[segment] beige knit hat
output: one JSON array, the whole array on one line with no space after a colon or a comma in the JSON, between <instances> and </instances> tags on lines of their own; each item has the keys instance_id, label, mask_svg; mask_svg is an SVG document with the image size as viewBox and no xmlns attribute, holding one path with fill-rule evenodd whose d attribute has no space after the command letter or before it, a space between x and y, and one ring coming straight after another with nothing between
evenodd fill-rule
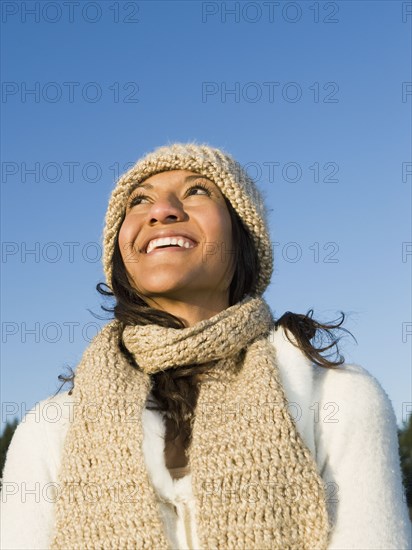
<instances>
[{"instance_id":1,"label":"beige knit hat","mask_svg":"<svg viewBox=\"0 0 412 550\"><path fill-rule=\"evenodd\" d=\"M205 144L192 143L176 143L160 147L140 158L132 168L119 178L110 198L105 220L105 225L103 233L103 265L107 283L111 288L112 282L112 259L116 238L126 206L127 199L133 184L141 182L150 176L163 171L180 169L194 171L206 177L218 186L223 195L227 198L243 222L253 239L258 253L258 279L254 293L262 294L270 282L273 269L273 257L267 221L267 211L262 197L254 182L240 164L224 151L209 146Z\"/></svg>"}]
</instances>

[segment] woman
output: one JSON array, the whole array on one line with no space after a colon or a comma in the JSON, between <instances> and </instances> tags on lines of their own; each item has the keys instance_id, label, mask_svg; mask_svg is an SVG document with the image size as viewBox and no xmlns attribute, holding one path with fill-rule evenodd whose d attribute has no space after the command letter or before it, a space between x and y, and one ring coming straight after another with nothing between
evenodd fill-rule
<instances>
[{"instance_id":1,"label":"woman","mask_svg":"<svg viewBox=\"0 0 412 550\"><path fill-rule=\"evenodd\" d=\"M318 350L310 342L322 329L328 335L341 325L321 325L308 316L287 313L276 322L262 296L272 275L272 254L264 204L253 181L229 155L220 150L192 143L163 146L139 160L118 182L110 198L104 232L104 268L109 291L97 286L102 295L115 295L114 317L91 342L72 378L73 388L38 404L39 423L30 416L18 426L9 449L3 477L2 548L127 548L306 549L387 548L406 549L410 547L410 527L401 480L395 416L389 399L377 381L362 367L329 361L321 353L336 345L336 341ZM40 499L22 502L21 485L38 482ZM59 421L46 421L49 406L60 407Z\"/></svg>"}]
</instances>

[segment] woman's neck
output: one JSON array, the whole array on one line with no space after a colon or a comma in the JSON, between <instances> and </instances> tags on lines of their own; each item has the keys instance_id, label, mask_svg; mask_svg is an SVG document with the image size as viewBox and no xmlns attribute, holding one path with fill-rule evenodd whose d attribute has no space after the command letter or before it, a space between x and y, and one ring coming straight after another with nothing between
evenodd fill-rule
<instances>
[{"instance_id":1,"label":"woman's neck","mask_svg":"<svg viewBox=\"0 0 412 550\"><path fill-rule=\"evenodd\" d=\"M229 302L227 294L217 296L215 294L212 296L200 297L198 296L191 299L186 297L184 301L164 296L158 296L154 298L146 298L147 303L152 307L165 311L177 317L183 321L186 327L190 327L203 320L210 318L229 307Z\"/></svg>"}]
</instances>

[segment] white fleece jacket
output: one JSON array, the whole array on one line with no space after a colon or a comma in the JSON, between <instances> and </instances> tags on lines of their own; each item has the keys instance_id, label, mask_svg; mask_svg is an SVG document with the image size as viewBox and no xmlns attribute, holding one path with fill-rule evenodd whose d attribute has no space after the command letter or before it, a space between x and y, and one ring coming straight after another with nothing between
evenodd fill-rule
<instances>
[{"instance_id":1,"label":"white fleece jacket","mask_svg":"<svg viewBox=\"0 0 412 550\"><path fill-rule=\"evenodd\" d=\"M412 546L412 533L401 476L396 419L390 399L377 380L367 371L358 365L346 364L335 370L315 366L288 340L281 327L268 336L276 349L281 379L287 396L290 412L305 443L313 454L326 488L328 510L334 525L328 550L410 550ZM3 550L16 549L49 549L54 521L54 508L58 493L57 481L61 454L73 411L73 401L66 391L38 403L20 422L10 443L3 474L3 486L0 507L0 546ZM194 502L191 490L191 474L177 480L172 479L163 459L165 427L160 413L146 409L143 414L144 441L143 450L148 472L159 498L159 508L172 549L199 548L194 519Z\"/></svg>"}]
</instances>

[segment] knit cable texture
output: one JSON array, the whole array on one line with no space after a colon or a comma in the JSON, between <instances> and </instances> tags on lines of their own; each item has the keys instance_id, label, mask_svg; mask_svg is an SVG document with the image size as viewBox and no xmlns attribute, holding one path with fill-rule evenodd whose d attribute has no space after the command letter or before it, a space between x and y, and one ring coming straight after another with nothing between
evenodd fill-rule
<instances>
[{"instance_id":1,"label":"knit cable texture","mask_svg":"<svg viewBox=\"0 0 412 550\"><path fill-rule=\"evenodd\" d=\"M257 270L259 274L256 288L252 291L259 295L263 293L269 283L273 269L273 255L269 232L267 225L267 213L263 198L254 182L240 164L227 153L204 144L200 145L195 143L177 143L160 147L138 160L133 167L120 178L111 194L105 220L105 226L103 232L103 263L107 284L112 286L112 258L114 250L116 237L125 211L127 199L134 184L142 182L146 178L157 173L170 170L188 170L196 172L208 178L216 184L222 193L230 202L251 235L258 254L258 263Z\"/></svg>"},{"instance_id":2,"label":"knit cable texture","mask_svg":"<svg viewBox=\"0 0 412 550\"><path fill-rule=\"evenodd\" d=\"M263 327L269 327L273 320L270 309L263 300L246 296L243 300L208 319L202 321L190 327L182 329L166 328L158 325L126 326L123 332L123 341L141 369L149 375L169 368L199 363L204 363L233 356L237 351L245 348L258 337L261 336ZM153 342L162 343L154 348ZM232 338L225 338L229 333Z\"/></svg>"},{"instance_id":3,"label":"knit cable texture","mask_svg":"<svg viewBox=\"0 0 412 550\"><path fill-rule=\"evenodd\" d=\"M201 549L234 550L326 550L330 528L324 489L314 458L305 445L288 411L288 404L280 380L274 348L267 338L271 323L268 305L263 299L249 296L236 306L198 324L193 331L161 328L162 338L156 325L128 328L124 341L133 355L141 361L151 349L158 362L170 369L175 363L190 364L195 357L199 364L216 357L216 376L201 383L188 455L196 507L196 522ZM59 476L59 497L56 504L55 527L51 549L81 549L169 549L160 516L158 500L146 470L142 448L143 433L142 414L151 385L150 373L156 366L148 360L136 367L120 352L121 324L115 320L106 325L86 350L76 372L74 415L65 440ZM143 337L141 352L138 335L141 328Z\"/></svg>"}]
</instances>

